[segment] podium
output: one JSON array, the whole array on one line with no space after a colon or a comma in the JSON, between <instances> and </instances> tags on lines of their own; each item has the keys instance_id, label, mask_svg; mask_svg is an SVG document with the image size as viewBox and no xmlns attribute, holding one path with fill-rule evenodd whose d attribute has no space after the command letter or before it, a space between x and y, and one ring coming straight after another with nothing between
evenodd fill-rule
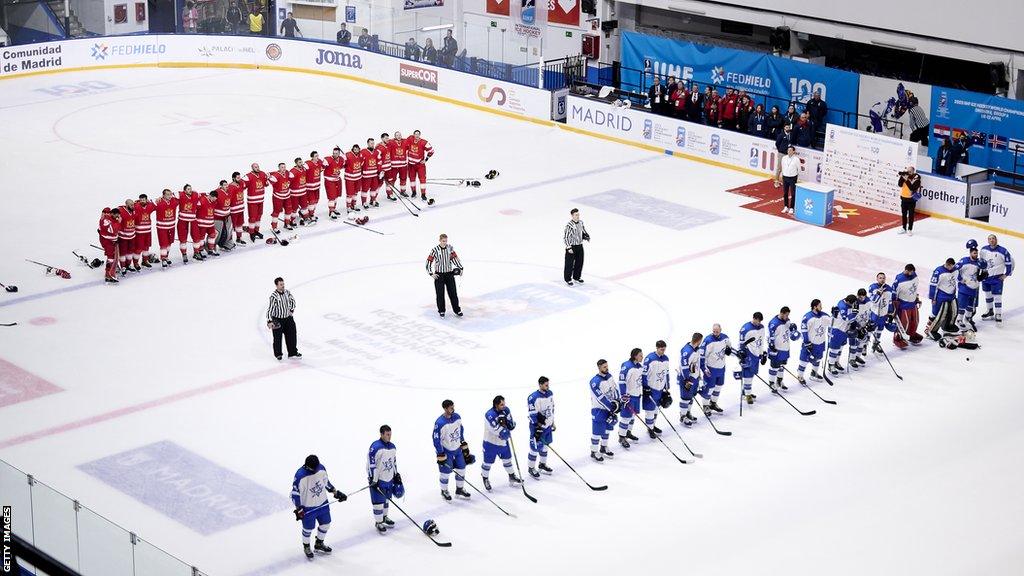
<instances>
[{"instance_id":1,"label":"podium","mask_svg":"<svg viewBox=\"0 0 1024 576\"><path fill-rule=\"evenodd\" d=\"M818 226L826 227L832 224L833 218L833 210L834 188L811 182L798 182L796 186L795 211L794 215L797 220Z\"/></svg>"}]
</instances>

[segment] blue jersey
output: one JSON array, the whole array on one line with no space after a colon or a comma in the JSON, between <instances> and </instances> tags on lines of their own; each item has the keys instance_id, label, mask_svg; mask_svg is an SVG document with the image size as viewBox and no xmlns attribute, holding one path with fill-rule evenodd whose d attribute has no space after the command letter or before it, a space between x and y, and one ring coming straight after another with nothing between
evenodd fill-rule
<instances>
[{"instance_id":1,"label":"blue jersey","mask_svg":"<svg viewBox=\"0 0 1024 576\"><path fill-rule=\"evenodd\" d=\"M710 369L724 369L725 363L726 350L731 348L731 343L728 336L721 332L719 335L709 334L702 342L700 348L700 367L702 371Z\"/></svg>"},{"instance_id":2,"label":"blue jersey","mask_svg":"<svg viewBox=\"0 0 1024 576\"><path fill-rule=\"evenodd\" d=\"M803 318L801 322L800 330L803 340L803 344L819 345L824 344L831 321L830 317L822 311L815 312L810 310Z\"/></svg>"},{"instance_id":3,"label":"blue jersey","mask_svg":"<svg viewBox=\"0 0 1024 576\"><path fill-rule=\"evenodd\" d=\"M589 384L591 393L592 408L607 410L612 410L612 401L618 401L620 397L618 388L610 372L603 374L598 373L591 379Z\"/></svg>"},{"instance_id":4,"label":"blue jersey","mask_svg":"<svg viewBox=\"0 0 1024 576\"><path fill-rule=\"evenodd\" d=\"M435 422L433 430L433 442L436 454L459 450L464 441L463 426L461 421L461 417L457 413L453 413L451 417L442 414Z\"/></svg>"},{"instance_id":5,"label":"blue jersey","mask_svg":"<svg viewBox=\"0 0 1024 576\"><path fill-rule=\"evenodd\" d=\"M768 328L768 341L769 351L789 351L790 347L790 341L794 341L800 339L799 331L794 323L790 319L782 320L777 315L769 321Z\"/></svg>"},{"instance_id":6,"label":"blue jersey","mask_svg":"<svg viewBox=\"0 0 1024 576\"><path fill-rule=\"evenodd\" d=\"M693 382L697 379L699 368L700 354L689 342L680 350L680 363L677 372L677 381L681 384L686 381Z\"/></svg>"},{"instance_id":7,"label":"blue jersey","mask_svg":"<svg viewBox=\"0 0 1024 576\"><path fill-rule=\"evenodd\" d=\"M846 304L845 300L841 300L837 303L838 313L832 322L833 330L840 332L848 332L852 324L856 321L857 313L857 309L855 305Z\"/></svg>"},{"instance_id":8,"label":"blue jersey","mask_svg":"<svg viewBox=\"0 0 1024 576\"><path fill-rule=\"evenodd\" d=\"M968 294L975 295L979 287L978 273L982 270L987 270L987 264L984 260L972 258L969 256L965 256L957 263L958 279L958 292Z\"/></svg>"},{"instance_id":9,"label":"blue jersey","mask_svg":"<svg viewBox=\"0 0 1024 576\"><path fill-rule=\"evenodd\" d=\"M320 465L315 472L311 472L304 466L298 469L294 476L291 497L293 503L297 508L301 507L307 511L314 510L328 506L328 496L336 490L329 480L324 466Z\"/></svg>"},{"instance_id":10,"label":"blue jersey","mask_svg":"<svg viewBox=\"0 0 1024 576\"><path fill-rule=\"evenodd\" d=\"M367 458L367 475L371 484L376 481L383 482L391 482L397 472L396 453L396 446L392 443L378 439L374 442L370 446Z\"/></svg>"},{"instance_id":11,"label":"blue jersey","mask_svg":"<svg viewBox=\"0 0 1024 576\"><path fill-rule=\"evenodd\" d=\"M895 309L893 301L894 292L892 287L886 284L873 283L868 289L871 299L871 312L877 316L884 316L895 313Z\"/></svg>"},{"instance_id":12,"label":"blue jersey","mask_svg":"<svg viewBox=\"0 0 1024 576\"><path fill-rule=\"evenodd\" d=\"M763 324L756 325L752 322L747 322L740 328L739 339L741 348L746 350L751 356L758 357L765 351L764 334L764 328ZM752 338L754 340L748 344L746 342Z\"/></svg>"},{"instance_id":13,"label":"blue jersey","mask_svg":"<svg viewBox=\"0 0 1024 576\"><path fill-rule=\"evenodd\" d=\"M643 369L641 381L643 386L655 390L665 390L669 388L670 361L667 355L663 354L660 355L656 352L652 352L643 360Z\"/></svg>"},{"instance_id":14,"label":"blue jersey","mask_svg":"<svg viewBox=\"0 0 1024 576\"><path fill-rule=\"evenodd\" d=\"M1012 274L1013 264L1010 254L1003 246L999 245L993 248L987 244L980 249L980 258L985 261L989 275L993 277L1004 275L1008 276Z\"/></svg>"},{"instance_id":15,"label":"blue jersey","mask_svg":"<svg viewBox=\"0 0 1024 576\"><path fill-rule=\"evenodd\" d=\"M501 411L492 408L485 413L484 442L499 446L505 446L510 435L510 430L516 426L511 416L510 409L507 407ZM507 420L508 428L499 424L499 418L503 416Z\"/></svg>"},{"instance_id":16,"label":"blue jersey","mask_svg":"<svg viewBox=\"0 0 1024 576\"><path fill-rule=\"evenodd\" d=\"M929 299L940 303L950 301L955 298L958 275L956 268L951 269L947 269L945 265L941 265L934 270L929 285Z\"/></svg>"},{"instance_id":17,"label":"blue jersey","mask_svg":"<svg viewBox=\"0 0 1024 576\"><path fill-rule=\"evenodd\" d=\"M639 397L642 393L642 383L643 369L641 364L631 360L627 360L621 364L618 378L619 394L622 397L630 396Z\"/></svg>"},{"instance_id":18,"label":"blue jersey","mask_svg":"<svg viewBox=\"0 0 1024 576\"><path fill-rule=\"evenodd\" d=\"M544 424L542 428L547 429L552 427L554 423L554 407L553 394L550 390L546 391L537 390L530 394L527 401L531 428L535 430L538 426L538 416L543 415L544 419Z\"/></svg>"},{"instance_id":19,"label":"blue jersey","mask_svg":"<svg viewBox=\"0 0 1024 576\"><path fill-rule=\"evenodd\" d=\"M916 303L918 299L918 278L915 272L908 274L904 272L897 275L892 287L894 293L897 301L896 304L899 309L908 309L916 307Z\"/></svg>"}]
</instances>

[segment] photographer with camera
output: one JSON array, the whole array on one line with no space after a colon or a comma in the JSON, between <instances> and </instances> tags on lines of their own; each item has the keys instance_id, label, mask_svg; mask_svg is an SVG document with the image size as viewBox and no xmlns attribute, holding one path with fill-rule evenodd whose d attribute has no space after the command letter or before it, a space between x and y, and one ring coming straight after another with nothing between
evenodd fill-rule
<instances>
[{"instance_id":1,"label":"photographer with camera","mask_svg":"<svg viewBox=\"0 0 1024 576\"><path fill-rule=\"evenodd\" d=\"M921 195L919 191L921 186L921 179L914 166L908 166L906 170L899 172L899 179L898 184L900 192L901 216L902 228L899 234L904 234L913 235L913 227L915 215L916 202L920 199Z\"/></svg>"}]
</instances>

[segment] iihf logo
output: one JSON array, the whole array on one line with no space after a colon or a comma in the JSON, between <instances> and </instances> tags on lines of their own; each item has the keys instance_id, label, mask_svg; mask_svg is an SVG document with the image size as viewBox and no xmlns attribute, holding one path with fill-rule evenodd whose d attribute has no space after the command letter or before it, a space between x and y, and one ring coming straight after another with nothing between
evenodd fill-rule
<instances>
[{"instance_id":1,"label":"iihf logo","mask_svg":"<svg viewBox=\"0 0 1024 576\"><path fill-rule=\"evenodd\" d=\"M686 128L683 126L678 126L677 131L676 143L679 148L685 148L686 140Z\"/></svg>"},{"instance_id":2,"label":"iihf logo","mask_svg":"<svg viewBox=\"0 0 1024 576\"><path fill-rule=\"evenodd\" d=\"M652 137L652 121L649 119L645 119L644 122L643 135L645 139L650 140Z\"/></svg>"},{"instance_id":3,"label":"iihf logo","mask_svg":"<svg viewBox=\"0 0 1024 576\"><path fill-rule=\"evenodd\" d=\"M712 134L710 142L709 150L712 155L718 155L720 150L720 136L717 134Z\"/></svg>"},{"instance_id":4,"label":"iihf logo","mask_svg":"<svg viewBox=\"0 0 1024 576\"><path fill-rule=\"evenodd\" d=\"M724 67L720 66L712 67L711 74L711 79L714 84L721 84L725 79L725 74Z\"/></svg>"}]
</instances>

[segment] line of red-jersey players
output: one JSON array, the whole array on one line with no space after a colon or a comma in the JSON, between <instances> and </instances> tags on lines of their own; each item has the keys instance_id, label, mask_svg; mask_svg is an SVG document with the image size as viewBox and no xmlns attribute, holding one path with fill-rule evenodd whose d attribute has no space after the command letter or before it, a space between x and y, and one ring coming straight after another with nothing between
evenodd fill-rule
<instances>
[{"instance_id":1,"label":"line of red-jersey players","mask_svg":"<svg viewBox=\"0 0 1024 576\"><path fill-rule=\"evenodd\" d=\"M320 198L320 186L323 179L330 219L342 217L336 208L341 195L343 179L346 211L348 215L379 205L377 195L383 185L387 199L395 201L394 190L407 197L407 181L412 196L427 201L425 164L433 154L433 147L416 131L405 139L397 130L392 138L384 132L379 146L370 138L365 149L356 144L345 154L336 146L331 156L322 160L314 150L307 161L295 157L292 169L280 162L277 171L265 174L255 162L247 174L233 173L230 182L222 180L218 188L205 194L195 192L188 183L175 197L170 189L164 189L161 198L152 203L144 193L135 201L127 199L123 205L114 209L104 208L98 230L101 245L106 255L106 281L116 283L118 267L123 277L129 271L139 272L157 261L150 252L154 217L162 267L171 266L169 251L177 236L183 264L188 262L187 250L190 239L196 261L219 255L216 222L234 232L237 244L246 244L242 232L247 232L251 241L264 238L260 230L266 187L271 186L271 226L276 233L280 223L286 231L318 222L315 210Z\"/></svg>"}]
</instances>

